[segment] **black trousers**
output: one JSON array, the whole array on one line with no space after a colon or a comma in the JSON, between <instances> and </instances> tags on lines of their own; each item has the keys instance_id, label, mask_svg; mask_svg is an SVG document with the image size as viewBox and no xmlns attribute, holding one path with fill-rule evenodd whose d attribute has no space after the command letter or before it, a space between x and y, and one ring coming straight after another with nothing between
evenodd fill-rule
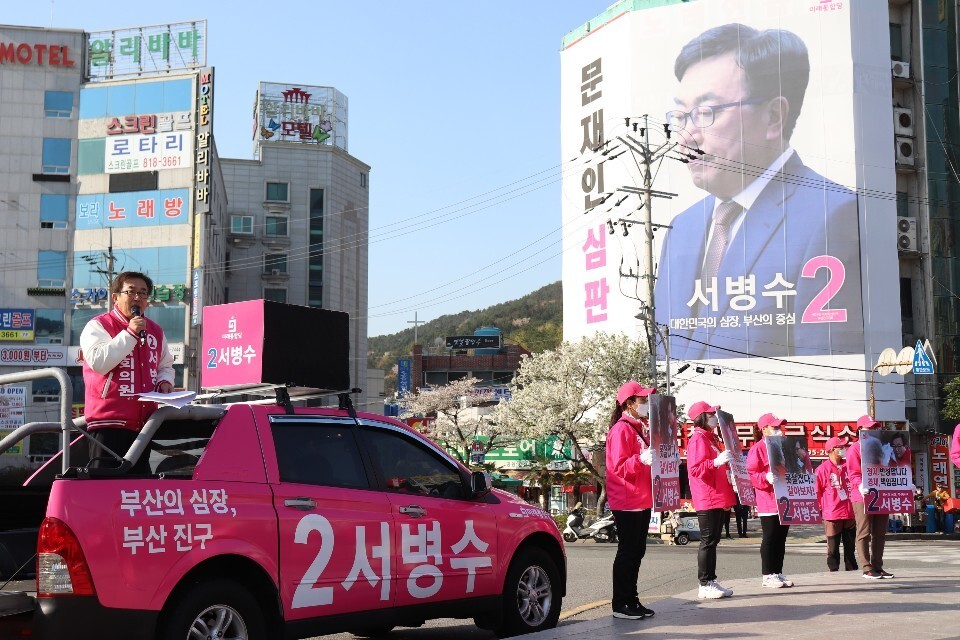
<instances>
[{"instance_id":1,"label":"black trousers","mask_svg":"<svg viewBox=\"0 0 960 640\"><path fill-rule=\"evenodd\" d=\"M782 525L779 521L779 515L760 516L762 531L761 553L762 575L778 574L783 572L783 564L785 553L785 545L790 525Z\"/></svg>"},{"instance_id":2,"label":"black trousers","mask_svg":"<svg viewBox=\"0 0 960 640\"><path fill-rule=\"evenodd\" d=\"M617 530L618 540L617 552L613 563L612 578L613 587L612 606L615 608L639 602L637 586L640 566L646 550L648 529L651 517L651 509L646 509L641 511L612 511Z\"/></svg>"},{"instance_id":3,"label":"black trousers","mask_svg":"<svg viewBox=\"0 0 960 640\"><path fill-rule=\"evenodd\" d=\"M729 510L725 510L723 520L723 524L724 528L725 536L729 538L730 536L730 523L732 508Z\"/></svg>"},{"instance_id":4,"label":"black trousers","mask_svg":"<svg viewBox=\"0 0 960 640\"><path fill-rule=\"evenodd\" d=\"M735 513L737 529L739 535L747 535L747 524L750 506L739 504L733 507Z\"/></svg>"},{"instance_id":5,"label":"black trousers","mask_svg":"<svg viewBox=\"0 0 960 640\"><path fill-rule=\"evenodd\" d=\"M697 512L701 538L698 554L698 578L701 585L705 585L709 582L716 579L716 548L721 538L723 521L727 518L728 512L721 508L702 510Z\"/></svg>"},{"instance_id":6,"label":"black trousers","mask_svg":"<svg viewBox=\"0 0 960 640\"><path fill-rule=\"evenodd\" d=\"M105 459L92 461L91 468L116 468L120 464L108 453L94 442L98 441L119 455L123 457L140 432L122 428L100 428L90 430L93 440L88 439L88 451L91 460L98 457ZM128 473L139 475L148 475L152 473L149 464L149 450L143 452L138 461Z\"/></svg>"},{"instance_id":7,"label":"black trousers","mask_svg":"<svg viewBox=\"0 0 960 640\"><path fill-rule=\"evenodd\" d=\"M845 570L849 571L858 569L855 546L856 536L856 527L852 526L844 529L841 534L827 537L827 564L829 571L839 571L840 548L841 542L843 547L844 565Z\"/></svg>"}]
</instances>

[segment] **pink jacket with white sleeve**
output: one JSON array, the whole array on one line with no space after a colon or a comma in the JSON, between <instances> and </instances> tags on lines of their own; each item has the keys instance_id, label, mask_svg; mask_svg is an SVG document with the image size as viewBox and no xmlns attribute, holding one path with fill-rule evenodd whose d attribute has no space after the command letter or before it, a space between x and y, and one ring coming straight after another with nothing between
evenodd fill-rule
<instances>
[{"instance_id":1,"label":"pink jacket with white sleeve","mask_svg":"<svg viewBox=\"0 0 960 640\"><path fill-rule=\"evenodd\" d=\"M752 446L749 452L746 465L757 499L757 511L761 514L772 514L779 513L773 485L767 481L766 475L770 470L768 454L765 441L761 439Z\"/></svg>"},{"instance_id":2,"label":"pink jacket with white sleeve","mask_svg":"<svg viewBox=\"0 0 960 640\"><path fill-rule=\"evenodd\" d=\"M606 440L606 460L607 500L612 510L634 511L652 508L652 491L651 468L640 461L639 455L650 446L641 434L644 424L625 414L609 430Z\"/></svg>"},{"instance_id":3,"label":"pink jacket with white sleeve","mask_svg":"<svg viewBox=\"0 0 960 640\"><path fill-rule=\"evenodd\" d=\"M950 458L954 465L960 468L960 424L958 424L953 435L952 443L950 451Z\"/></svg>"},{"instance_id":4,"label":"pink jacket with white sleeve","mask_svg":"<svg viewBox=\"0 0 960 640\"><path fill-rule=\"evenodd\" d=\"M719 508L728 508L736 504L736 497L727 476L729 465L725 463L719 467L714 467L714 459L720 454L721 448L715 433L696 427L687 447L687 459L690 490L692 495L694 507L697 511Z\"/></svg>"},{"instance_id":5,"label":"pink jacket with white sleeve","mask_svg":"<svg viewBox=\"0 0 960 640\"><path fill-rule=\"evenodd\" d=\"M817 492L818 502L824 520L835 520L854 519L854 514L850 496L852 490L846 470L846 464L836 465L828 458L817 469L815 475L815 484Z\"/></svg>"},{"instance_id":6,"label":"pink jacket with white sleeve","mask_svg":"<svg viewBox=\"0 0 960 640\"><path fill-rule=\"evenodd\" d=\"M864 503L864 499L858 488L862 481L860 441L856 441L847 449L846 460L846 466L848 478L851 488L850 497L852 502Z\"/></svg>"}]
</instances>

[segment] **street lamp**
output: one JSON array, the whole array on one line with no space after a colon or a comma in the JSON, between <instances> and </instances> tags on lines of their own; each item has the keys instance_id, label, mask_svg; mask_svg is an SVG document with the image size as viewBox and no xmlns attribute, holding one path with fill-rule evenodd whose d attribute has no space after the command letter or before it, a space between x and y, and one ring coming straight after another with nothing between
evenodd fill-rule
<instances>
[{"instance_id":1,"label":"street lamp","mask_svg":"<svg viewBox=\"0 0 960 640\"><path fill-rule=\"evenodd\" d=\"M870 384L869 413L871 417L875 417L874 373L879 373L883 376L889 375L895 369L898 374L905 375L913 370L913 360L915 351L913 347L904 346L898 354L893 348L887 348L882 351L875 366L871 369Z\"/></svg>"}]
</instances>

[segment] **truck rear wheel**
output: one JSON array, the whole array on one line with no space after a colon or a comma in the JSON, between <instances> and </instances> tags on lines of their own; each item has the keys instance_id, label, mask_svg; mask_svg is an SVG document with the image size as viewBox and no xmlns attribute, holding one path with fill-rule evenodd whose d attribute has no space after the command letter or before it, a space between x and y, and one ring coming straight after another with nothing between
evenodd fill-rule
<instances>
[{"instance_id":1,"label":"truck rear wheel","mask_svg":"<svg viewBox=\"0 0 960 640\"><path fill-rule=\"evenodd\" d=\"M198 638L229 638L239 640L266 640L263 613L253 596L245 589L233 581L217 579L202 582L190 588L180 596L174 604L159 636L163 640L194 640Z\"/></svg>"}]
</instances>

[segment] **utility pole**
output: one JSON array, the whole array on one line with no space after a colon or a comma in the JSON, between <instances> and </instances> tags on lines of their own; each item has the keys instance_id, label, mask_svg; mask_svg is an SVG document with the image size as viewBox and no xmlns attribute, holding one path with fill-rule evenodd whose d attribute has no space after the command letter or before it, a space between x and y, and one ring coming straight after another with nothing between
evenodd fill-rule
<instances>
[{"instance_id":1,"label":"utility pole","mask_svg":"<svg viewBox=\"0 0 960 640\"><path fill-rule=\"evenodd\" d=\"M642 199L641 209L645 212L642 221L645 234L643 249L645 274L638 276L645 279L644 299L641 303L642 309L638 317L646 321L647 339L650 352L652 380L657 381L656 357L656 337L659 333L664 344L667 390L669 395L670 364L668 340L669 330L664 337L656 323L655 306L655 278L653 248L653 240L654 230L665 225L654 224L652 220L652 201L654 197L669 199L678 195L653 189L653 165L662 160L668 153L682 145L672 140L669 125L663 124L665 141L651 148L650 129L648 115L641 117L642 125L638 122L632 123L632 129L635 133L639 129L642 141L630 134L631 118L626 119L628 132L616 138L630 149L641 168L643 183L642 188L626 185L618 188L617 191L640 195ZM626 236L630 226L641 221L620 219L616 223L622 225ZM608 221L611 232L613 232L613 221ZM685 158L673 158L685 162Z\"/></svg>"},{"instance_id":2,"label":"utility pole","mask_svg":"<svg viewBox=\"0 0 960 640\"><path fill-rule=\"evenodd\" d=\"M417 313L415 310L415 319L412 321L407 321L408 324L414 324L414 345L418 344L418 328L419 324L425 324L426 321L419 321Z\"/></svg>"},{"instance_id":3,"label":"utility pole","mask_svg":"<svg viewBox=\"0 0 960 640\"><path fill-rule=\"evenodd\" d=\"M107 279L108 290L112 287L114 276L114 269L115 257L113 252L112 231L112 227L108 227L109 239L107 258L107 273L108 281Z\"/></svg>"}]
</instances>

